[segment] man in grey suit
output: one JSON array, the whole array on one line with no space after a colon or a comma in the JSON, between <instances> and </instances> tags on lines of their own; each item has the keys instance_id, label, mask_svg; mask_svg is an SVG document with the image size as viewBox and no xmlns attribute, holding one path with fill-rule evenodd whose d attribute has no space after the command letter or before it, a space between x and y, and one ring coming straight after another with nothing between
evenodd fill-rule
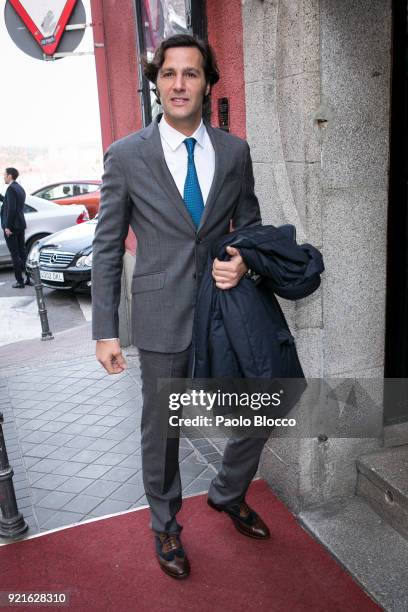
<instances>
[{"instance_id":1,"label":"man in grey suit","mask_svg":"<svg viewBox=\"0 0 408 612\"><path fill-rule=\"evenodd\" d=\"M164 113L149 126L112 144L106 153L99 217L94 239L92 284L93 328L97 358L110 374L121 373L127 367L118 340L118 311L124 242L130 225L137 237L137 254L132 286L132 324L133 344L139 348L142 381L143 403L141 430L143 477L146 494L150 507L158 561L162 569L175 579L189 576L190 565L180 539L181 526L175 517L182 503L178 456L178 439L169 439L159 435L168 420L168 413L158 406L156 395L158 378L186 378L196 296L206 262L210 243L230 231L231 223L236 229L261 223L258 201L254 193L254 181L248 143L202 121L203 105L208 104L211 87L220 79L213 51L207 44L188 35L175 35L160 43L151 62L144 61L144 73L154 85ZM213 508L227 513L242 534L260 539L269 537L269 530L258 515L245 503L245 493L256 472L264 441L258 438L236 438L228 442L220 471L211 484L207 503ZM219 289L228 290L237 285L248 269L236 248L228 247L230 262L215 260L213 270L214 281Z\"/></svg>"}]
</instances>

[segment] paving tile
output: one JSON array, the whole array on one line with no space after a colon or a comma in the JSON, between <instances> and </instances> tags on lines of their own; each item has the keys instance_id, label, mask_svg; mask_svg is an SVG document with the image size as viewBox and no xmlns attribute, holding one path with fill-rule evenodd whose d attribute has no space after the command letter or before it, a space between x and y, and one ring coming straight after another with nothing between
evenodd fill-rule
<instances>
[{"instance_id":1,"label":"paving tile","mask_svg":"<svg viewBox=\"0 0 408 612\"><path fill-rule=\"evenodd\" d=\"M188 457L194 452L193 449L185 448L179 448L179 461L181 461L186 458Z\"/></svg>"},{"instance_id":2,"label":"paving tile","mask_svg":"<svg viewBox=\"0 0 408 612\"><path fill-rule=\"evenodd\" d=\"M112 398L117 396L121 393L120 389L118 389L117 390L116 385L104 390L103 394L103 398L105 399Z\"/></svg>"},{"instance_id":3,"label":"paving tile","mask_svg":"<svg viewBox=\"0 0 408 612\"><path fill-rule=\"evenodd\" d=\"M206 438L202 438L200 439L196 439L194 443L194 445L195 447L200 449L209 446L211 446ZM214 448L213 446L212 448Z\"/></svg>"},{"instance_id":4,"label":"paving tile","mask_svg":"<svg viewBox=\"0 0 408 612\"><path fill-rule=\"evenodd\" d=\"M137 422L136 415L133 411L129 416L125 417L121 423L117 425L118 430L119 429L123 429L133 431L135 431Z\"/></svg>"},{"instance_id":5,"label":"paving tile","mask_svg":"<svg viewBox=\"0 0 408 612\"><path fill-rule=\"evenodd\" d=\"M130 433L129 430L123 430L116 428L109 428L108 430L103 436L104 439L113 440L117 443L126 439L127 435Z\"/></svg>"},{"instance_id":6,"label":"paving tile","mask_svg":"<svg viewBox=\"0 0 408 612\"><path fill-rule=\"evenodd\" d=\"M57 447L53 445L49 445L44 443L40 445L32 445L32 448L28 449L29 450L24 451L24 455L43 458L45 457L57 449Z\"/></svg>"},{"instance_id":7,"label":"paving tile","mask_svg":"<svg viewBox=\"0 0 408 612\"><path fill-rule=\"evenodd\" d=\"M87 464L91 463L98 459L103 453L103 451L90 450L88 449L86 450L80 450L74 457L75 461L80 462Z\"/></svg>"},{"instance_id":8,"label":"paving tile","mask_svg":"<svg viewBox=\"0 0 408 612\"><path fill-rule=\"evenodd\" d=\"M38 521L38 522L40 526L54 515L55 511L54 509L45 508L39 507L41 506L36 506L34 511L34 515Z\"/></svg>"},{"instance_id":9,"label":"paving tile","mask_svg":"<svg viewBox=\"0 0 408 612\"><path fill-rule=\"evenodd\" d=\"M27 487L29 486L28 482L26 482L24 487L20 487L19 489L15 488L15 493L19 503L25 498L29 497L30 495L30 489Z\"/></svg>"},{"instance_id":10,"label":"paving tile","mask_svg":"<svg viewBox=\"0 0 408 612\"><path fill-rule=\"evenodd\" d=\"M93 462L96 464L108 465L113 466L119 464L125 459L127 458L127 455L118 453L104 453ZM92 450L88 452L93 452ZM129 466L132 467L134 466Z\"/></svg>"},{"instance_id":11,"label":"paving tile","mask_svg":"<svg viewBox=\"0 0 408 612\"><path fill-rule=\"evenodd\" d=\"M25 410L19 413L20 418L30 419L34 419L45 420L40 418L41 416L45 411L45 408L44 410L40 410L28 409L30 410Z\"/></svg>"},{"instance_id":12,"label":"paving tile","mask_svg":"<svg viewBox=\"0 0 408 612\"><path fill-rule=\"evenodd\" d=\"M96 404L92 409L92 413L97 414L104 416L104 415L108 415L112 410L111 406L101 405L101 401L99 398L98 401L92 402ZM90 404L92 399L98 399L96 398L91 398L90 397L89 402Z\"/></svg>"},{"instance_id":13,"label":"paving tile","mask_svg":"<svg viewBox=\"0 0 408 612\"><path fill-rule=\"evenodd\" d=\"M15 465L18 463L21 463L21 455L20 448L19 450L10 452L6 446L9 463Z\"/></svg>"},{"instance_id":14,"label":"paving tile","mask_svg":"<svg viewBox=\"0 0 408 612\"><path fill-rule=\"evenodd\" d=\"M31 457L27 456L25 457L24 458L24 463L27 469L32 467L40 461L41 459L37 457Z\"/></svg>"},{"instance_id":15,"label":"paving tile","mask_svg":"<svg viewBox=\"0 0 408 612\"><path fill-rule=\"evenodd\" d=\"M115 452L122 453L131 454L135 452L137 444L134 443L136 442L130 441L125 440L121 442L120 442L115 446L111 449L111 452Z\"/></svg>"},{"instance_id":16,"label":"paving tile","mask_svg":"<svg viewBox=\"0 0 408 612\"><path fill-rule=\"evenodd\" d=\"M35 465L35 469L34 471L44 472L45 473L49 473L53 472L55 468L56 468L64 463L62 460L52 459L47 457L47 458L42 459L36 464Z\"/></svg>"},{"instance_id":17,"label":"paving tile","mask_svg":"<svg viewBox=\"0 0 408 612\"><path fill-rule=\"evenodd\" d=\"M59 432L57 433L51 434L50 438L48 439L48 443L53 444L57 446L62 446L68 442L74 437L73 434L67 434L63 432Z\"/></svg>"},{"instance_id":18,"label":"paving tile","mask_svg":"<svg viewBox=\"0 0 408 612\"><path fill-rule=\"evenodd\" d=\"M205 454L205 458L209 463L214 461L218 461L222 460L222 456L220 453L214 452L213 453Z\"/></svg>"},{"instance_id":19,"label":"paving tile","mask_svg":"<svg viewBox=\"0 0 408 612\"><path fill-rule=\"evenodd\" d=\"M103 418L101 415L91 414L83 414L76 422L76 423L81 424L93 425L99 421Z\"/></svg>"},{"instance_id":20,"label":"paving tile","mask_svg":"<svg viewBox=\"0 0 408 612\"><path fill-rule=\"evenodd\" d=\"M57 511L46 521L41 524L41 530L47 530L74 524L79 522L83 519L83 515L79 513L63 511Z\"/></svg>"},{"instance_id":21,"label":"paving tile","mask_svg":"<svg viewBox=\"0 0 408 612\"><path fill-rule=\"evenodd\" d=\"M90 436L95 438L99 438L109 431L110 428L97 425L85 425L85 429L83 432L85 435Z\"/></svg>"},{"instance_id":22,"label":"paving tile","mask_svg":"<svg viewBox=\"0 0 408 612\"><path fill-rule=\"evenodd\" d=\"M62 448L58 448L46 458L51 459L70 460L73 456L78 454L78 449L74 448L64 447L60 447Z\"/></svg>"},{"instance_id":23,"label":"paving tile","mask_svg":"<svg viewBox=\"0 0 408 612\"><path fill-rule=\"evenodd\" d=\"M122 484L119 482L114 482L112 481L100 479L91 483L83 492L86 494L94 496L100 498L105 499L110 496L112 492L116 490Z\"/></svg>"},{"instance_id":24,"label":"paving tile","mask_svg":"<svg viewBox=\"0 0 408 612\"><path fill-rule=\"evenodd\" d=\"M78 494L92 484L96 484L93 479L84 478L80 478L75 476L70 478L57 487L59 491L70 492Z\"/></svg>"},{"instance_id":25,"label":"paving tile","mask_svg":"<svg viewBox=\"0 0 408 612\"><path fill-rule=\"evenodd\" d=\"M82 463L72 460L64 462L53 471L53 473L58 474L69 476L75 475L79 472L85 467L86 467L86 463Z\"/></svg>"},{"instance_id":26,"label":"paving tile","mask_svg":"<svg viewBox=\"0 0 408 612\"><path fill-rule=\"evenodd\" d=\"M100 504L100 498L98 497L82 494L76 496L71 500L64 505L64 510L79 513L86 514L92 511L96 506Z\"/></svg>"},{"instance_id":27,"label":"paving tile","mask_svg":"<svg viewBox=\"0 0 408 612\"><path fill-rule=\"evenodd\" d=\"M217 470L211 465L210 465L200 474L199 478L201 479L205 479L211 481L216 476L217 472Z\"/></svg>"},{"instance_id":28,"label":"paving tile","mask_svg":"<svg viewBox=\"0 0 408 612\"><path fill-rule=\"evenodd\" d=\"M107 415L100 420L98 424L104 426L113 427L119 424L123 421L125 417L124 416L108 415Z\"/></svg>"},{"instance_id":29,"label":"paving tile","mask_svg":"<svg viewBox=\"0 0 408 612\"><path fill-rule=\"evenodd\" d=\"M185 495L195 494L204 492L208 492L209 484L209 480L200 478L198 478L194 480L194 481L184 488L183 493Z\"/></svg>"},{"instance_id":30,"label":"paving tile","mask_svg":"<svg viewBox=\"0 0 408 612\"><path fill-rule=\"evenodd\" d=\"M66 422L64 422L56 420L57 421L45 422L46 423L40 425L40 430L51 432L57 432L63 428L66 427Z\"/></svg>"},{"instance_id":31,"label":"paving tile","mask_svg":"<svg viewBox=\"0 0 408 612\"><path fill-rule=\"evenodd\" d=\"M91 516L98 517L116 513L124 511L128 509L128 504L126 501L122 500L107 499L92 510Z\"/></svg>"},{"instance_id":32,"label":"paving tile","mask_svg":"<svg viewBox=\"0 0 408 612\"><path fill-rule=\"evenodd\" d=\"M34 505L38 502L49 493L49 490L45 489L37 488L33 487L32 489L31 487L31 492L32 498Z\"/></svg>"},{"instance_id":33,"label":"paving tile","mask_svg":"<svg viewBox=\"0 0 408 612\"><path fill-rule=\"evenodd\" d=\"M138 470L124 467L116 466L101 476L102 479L116 481L124 483L138 471Z\"/></svg>"},{"instance_id":34,"label":"paving tile","mask_svg":"<svg viewBox=\"0 0 408 612\"><path fill-rule=\"evenodd\" d=\"M77 414L70 412L66 412L68 413L63 413L59 415L58 420L61 421L68 423L72 423L78 419L78 414Z\"/></svg>"},{"instance_id":35,"label":"paving tile","mask_svg":"<svg viewBox=\"0 0 408 612\"><path fill-rule=\"evenodd\" d=\"M145 495L143 495L136 501L135 506L135 507L146 506L148 505L148 503L147 499Z\"/></svg>"},{"instance_id":36,"label":"paving tile","mask_svg":"<svg viewBox=\"0 0 408 612\"><path fill-rule=\"evenodd\" d=\"M16 491L16 498L18 507L20 511L23 510L25 511L33 505L33 499L31 494L31 490L26 489L23 491Z\"/></svg>"},{"instance_id":37,"label":"paving tile","mask_svg":"<svg viewBox=\"0 0 408 612\"><path fill-rule=\"evenodd\" d=\"M22 432L27 431L34 431L40 429L45 422L46 424L46 421L40 420L25 419L21 419L22 423L16 423L18 430Z\"/></svg>"},{"instance_id":38,"label":"paving tile","mask_svg":"<svg viewBox=\"0 0 408 612\"><path fill-rule=\"evenodd\" d=\"M79 435L83 433L86 435L86 431L87 425L75 423L71 423L66 425L66 426L62 431L67 434Z\"/></svg>"},{"instance_id":39,"label":"paving tile","mask_svg":"<svg viewBox=\"0 0 408 612\"><path fill-rule=\"evenodd\" d=\"M23 454L28 454L31 450L36 448L36 445L33 443L25 442L21 442L21 447Z\"/></svg>"},{"instance_id":40,"label":"paving tile","mask_svg":"<svg viewBox=\"0 0 408 612\"><path fill-rule=\"evenodd\" d=\"M82 403L83 404L71 404L72 408L71 407L71 412L77 414L79 418L84 415L93 414L93 412L94 404L89 403L92 398L88 399L86 404ZM100 415L95 415L100 417L102 416Z\"/></svg>"},{"instance_id":41,"label":"paving tile","mask_svg":"<svg viewBox=\"0 0 408 612\"><path fill-rule=\"evenodd\" d=\"M130 484L136 484L142 486L143 486L143 476L141 466L140 467L139 471L129 478L126 482Z\"/></svg>"},{"instance_id":42,"label":"paving tile","mask_svg":"<svg viewBox=\"0 0 408 612\"><path fill-rule=\"evenodd\" d=\"M33 431L29 433L25 434L23 438L24 442L31 442L35 444L39 442L45 442L50 436L51 435L49 431L42 431L36 430L38 431Z\"/></svg>"},{"instance_id":43,"label":"paving tile","mask_svg":"<svg viewBox=\"0 0 408 612\"><path fill-rule=\"evenodd\" d=\"M108 451L113 448L112 447L116 446L117 442L116 440L102 439L92 440L92 442L87 449L91 450L95 450Z\"/></svg>"},{"instance_id":44,"label":"paving tile","mask_svg":"<svg viewBox=\"0 0 408 612\"><path fill-rule=\"evenodd\" d=\"M52 491L58 488L68 477L64 475L54 474L47 474L39 479L35 481L35 488L45 489L49 491Z\"/></svg>"},{"instance_id":45,"label":"paving tile","mask_svg":"<svg viewBox=\"0 0 408 612\"><path fill-rule=\"evenodd\" d=\"M68 442L66 444L67 447L71 447L76 448L81 450L86 448L92 450L90 449L94 449L91 445L95 439L90 437L78 435Z\"/></svg>"},{"instance_id":46,"label":"paving tile","mask_svg":"<svg viewBox=\"0 0 408 612\"><path fill-rule=\"evenodd\" d=\"M32 485L36 482L41 478L47 475L46 473L37 472L33 471L30 470L28 473L28 479L31 485Z\"/></svg>"},{"instance_id":47,"label":"paving tile","mask_svg":"<svg viewBox=\"0 0 408 612\"><path fill-rule=\"evenodd\" d=\"M141 455L142 454L138 453L137 454L133 454L128 456L120 463L120 467L124 467L133 468L139 469L141 466Z\"/></svg>"},{"instance_id":48,"label":"paving tile","mask_svg":"<svg viewBox=\"0 0 408 612\"><path fill-rule=\"evenodd\" d=\"M220 455L220 453L213 445L209 444L197 446L196 442L194 442L194 448L198 449L201 454L205 456L216 453Z\"/></svg>"},{"instance_id":49,"label":"paving tile","mask_svg":"<svg viewBox=\"0 0 408 612\"><path fill-rule=\"evenodd\" d=\"M58 510L62 509L69 501L75 497L75 495L71 493L64 492L58 491L52 491L46 496L38 502L37 507L45 508L49 509Z\"/></svg>"},{"instance_id":50,"label":"paving tile","mask_svg":"<svg viewBox=\"0 0 408 612\"><path fill-rule=\"evenodd\" d=\"M119 407L115 407L114 411L114 415L117 416L122 416L126 417L131 416L135 414L135 406L133 400L131 401L133 402L127 402L123 405ZM139 408L137 405L136 409L141 410L141 403Z\"/></svg>"},{"instance_id":51,"label":"paving tile","mask_svg":"<svg viewBox=\"0 0 408 612\"><path fill-rule=\"evenodd\" d=\"M203 464L188 462L182 462L180 465L180 472L183 477L183 475L187 476L196 477L200 475L205 469L207 466L207 464Z\"/></svg>"},{"instance_id":52,"label":"paving tile","mask_svg":"<svg viewBox=\"0 0 408 612\"><path fill-rule=\"evenodd\" d=\"M144 489L138 485L126 483L122 485L112 493L110 497L121 500L126 501L130 503L135 502L144 494Z\"/></svg>"},{"instance_id":53,"label":"paving tile","mask_svg":"<svg viewBox=\"0 0 408 612\"><path fill-rule=\"evenodd\" d=\"M180 475L181 479L181 484L183 492L184 492L187 487L197 478L193 475L186 474L182 474Z\"/></svg>"},{"instance_id":54,"label":"paving tile","mask_svg":"<svg viewBox=\"0 0 408 612\"><path fill-rule=\"evenodd\" d=\"M95 411L93 409L95 405L100 405L101 401L100 397L97 395L89 397L86 401L86 404L82 404L83 409L84 407L84 411L93 412Z\"/></svg>"},{"instance_id":55,"label":"paving tile","mask_svg":"<svg viewBox=\"0 0 408 612\"><path fill-rule=\"evenodd\" d=\"M87 466L77 474L79 477L94 478L94 479L99 478L104 478L104 474L109 470L110 466L102 465L92 464Z\"/></svg>"}]
</instances>

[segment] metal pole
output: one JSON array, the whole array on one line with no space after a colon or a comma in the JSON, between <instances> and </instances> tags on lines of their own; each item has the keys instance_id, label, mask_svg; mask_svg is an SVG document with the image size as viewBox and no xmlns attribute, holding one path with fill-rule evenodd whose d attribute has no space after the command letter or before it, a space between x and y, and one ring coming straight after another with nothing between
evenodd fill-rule
<instances>
[{"instance_id":1,"label":"metal pole","mask_svg":"<svg viewBox=\"0 0 408 612\"><path fill-rule=\"evenodd\" d=\"M41 322L42 331L42 335L41 340L45 341L55 339L51 331L50 331L48 319L47 310L45 304L42 285L40 275L40 270L38 265L33 265L31 271L34 281L34 286L35 288L39 314Z\"/></svg>"},{"instance_id":2,"label":"metal pole","mask_svg":"<svg viewBox=\"0 0 408 612\"><path fill-rule=\"evenodd\" d=\"M2 412L0 414L0 509L1 513L0 520L0 537L7 538L17 538L28 529L28 525L25 521L23 516L18 510L14 487L12 478L14 473L9 464L5 443L2 425L4 421Z\"/></svg>"}]
</instances>

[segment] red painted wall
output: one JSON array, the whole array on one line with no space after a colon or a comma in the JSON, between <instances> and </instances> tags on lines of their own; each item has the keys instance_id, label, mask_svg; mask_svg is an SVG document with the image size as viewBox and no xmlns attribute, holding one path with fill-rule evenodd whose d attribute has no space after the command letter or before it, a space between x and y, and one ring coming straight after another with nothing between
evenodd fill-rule
<instances>
[{"instance_id":1,"label":"red painted wall","mask_svg":"<svg viewBox=\"0 0 408 612\"><path fill-rule=\"evenodd\" d=\"M91 9L94 26L93 30L101 121L102 139L104 151L110 143L142 127L140 103L138 88L136 28L133 2L129 0L91 0Z\"/></svg>"},{"instance_id":2,"label":"red painted wall","mask_svg":"<svg viewBox=\"0 0 408 612\"><path fill-rule=\"evenodd\" d=\"M244 74L244 64L242 30L242 23L241 0L231 0L222 3L218 0L207 0L208 39L216 54L221 76L219 83L212 90L212 125L218 126L217 98L228 97L230 105L230 132L246 139L246 120Z\"/></svg>"},{"instance_id":3,"label":"red painted wall","mask_svg":"<svg viewBox=\"0 0 408 612\"><path fill-rule=\"evenodd\" d=\"M103 149L105 150L114 141L142 127L142 121L139 95L137 91L139 86L138 80L136 28L134 6L132 0L91 0L92 19L94 24L93 31L101 125ZM134 255L136 251L136 238L130 229L126 242L126 249Z\"/></svg>"}]
</instances>

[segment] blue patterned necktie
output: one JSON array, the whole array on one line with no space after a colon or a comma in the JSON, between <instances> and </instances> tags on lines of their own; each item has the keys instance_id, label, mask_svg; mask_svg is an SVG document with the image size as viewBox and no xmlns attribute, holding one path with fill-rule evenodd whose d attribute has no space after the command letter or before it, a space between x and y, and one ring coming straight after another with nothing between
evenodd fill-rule
<instances>
[{"instance_id":1,"label":"blue patterned necktie","mask_svg":"<svg viewBox=\"0 0 408 612\"><path fill-rule=\"evenodd\" d=\"M190 214L197 229L204 209L204 202L198 179L197 173L194 160L194 148L197 141L193 138L187 138L183 141L187 149L188 159L187 173L184 188L184 193L183 197L186 207Z\"/></svg>"}]
</instances>

